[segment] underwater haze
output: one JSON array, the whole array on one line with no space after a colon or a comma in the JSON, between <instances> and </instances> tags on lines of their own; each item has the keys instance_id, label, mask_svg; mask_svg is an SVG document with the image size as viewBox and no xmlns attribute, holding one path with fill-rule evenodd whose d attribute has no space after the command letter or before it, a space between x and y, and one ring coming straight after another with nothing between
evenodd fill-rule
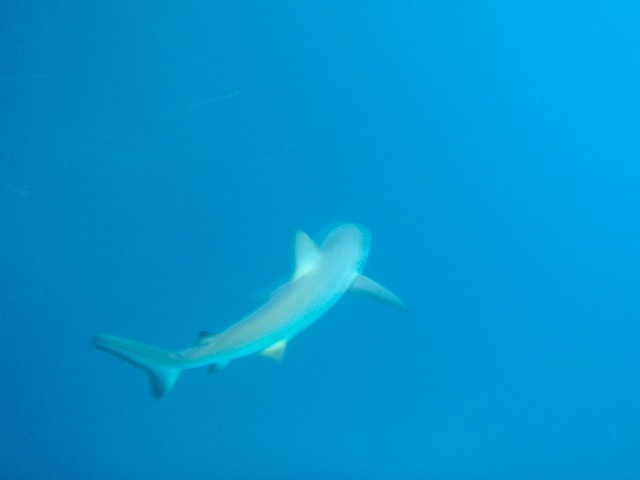
<instances>
[{"instance_id":1,"label":"underwater haze","mask_svg":"<svg viewBox=\"0 0 640 480\"><path fill-rule=\"evenodd\" d=\"M7 479L419 479L640 479L640 3L616 0L610 2L352 1L46 2L7 0L0 19L0 379L0 477ZM214 376L202 368L185 372L169 395L155 400L143 372L90 346L97 334L108 333L171 349L191 347L200 330L219 332L249 313L292 274L294 234L301 229L319 242L332 226L355 221L371 230L371 254L364 272L407 302L404 312L351 294L290 343L282 363L255 355L239 359Z\"/></svg>"}]
</instances>

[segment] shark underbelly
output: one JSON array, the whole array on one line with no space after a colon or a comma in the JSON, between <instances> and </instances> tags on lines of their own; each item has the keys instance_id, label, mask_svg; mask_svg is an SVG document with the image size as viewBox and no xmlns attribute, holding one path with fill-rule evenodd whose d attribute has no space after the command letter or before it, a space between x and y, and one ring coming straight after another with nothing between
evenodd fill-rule
<instances>
[{"instance_id":1,"label":"shark underbelly","mask_svg":"<svg viewBox=\"0 0 640 480\"><path fill-rule=\"evenodd\" d=\"M287 341L308 327L323 315L343 296L358 273L354 269L336 271L326 268L304 278L292 281L282 286L267 303L224 331L211 337L211 339L184 351L182 355L188 366L194 368L215 363L225 363L233 359L253 354L264 350L281 341Z\"/></svg>"}]
</instances>

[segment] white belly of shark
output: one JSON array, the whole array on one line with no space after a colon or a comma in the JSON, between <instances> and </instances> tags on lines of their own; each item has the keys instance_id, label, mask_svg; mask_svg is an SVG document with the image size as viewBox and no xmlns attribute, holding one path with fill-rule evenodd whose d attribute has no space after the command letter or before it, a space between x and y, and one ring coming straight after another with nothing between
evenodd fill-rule
<instances>
[{"instance_id":1,"label":"white belly of shark","mask_svg":"<svg viewBox=\"0 0 640 480\"><path fill-rule=\"evenodd\" d=\"M256 353L278 360L282 359L289 340L309 326L325 313L347 292L358 292L396 307L404 308L403 302L394 294L361 273L367 261L370 243L370 234L364 226L353 224L344 224L332 230L318 247L305 233L297 232L295 247L295 271L290 281L277 289L268 301L244 318L218 334L201 332L194 346L181 351L170 351L112 335L100 334L93 342L93 346L108 352L142 369L149 375L154 396L160 398L172 389L182 371L186 369L208 366L211 373L218 371L234 359Z\"/></svg>"}]
</instances>

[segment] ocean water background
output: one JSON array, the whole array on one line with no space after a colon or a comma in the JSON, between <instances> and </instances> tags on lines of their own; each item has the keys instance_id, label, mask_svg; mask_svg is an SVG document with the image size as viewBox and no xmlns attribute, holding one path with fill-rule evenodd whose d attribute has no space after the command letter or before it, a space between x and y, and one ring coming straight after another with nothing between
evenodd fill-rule
<instances>
[{"instance_id":1,"label":"ocean water background","mask_svg":"<svg viewBox=\"0 0 640 480\"><path fill-rule=\"evenodd\" d=\"M629 1L595 2L362 1L342 2L61 2L7 1L0 20L0 346L2 361L0 397L0 475L5 479L228 478L638 479L640 468L640 5ZM409 308L403 312L351 296L291 343L281 365L257 356L236 361L214 377L201 370L187 371L167 398L154 401L143 373L89 346L94 334L107 332L174 349L190 346L199 330L219 331L255 307L267 292L291 273L293 233L300 228L319 240L329 227L345 220L366 224L373 234L371 256L365 272L403 297Z\"/></svg>"}]
</instances>

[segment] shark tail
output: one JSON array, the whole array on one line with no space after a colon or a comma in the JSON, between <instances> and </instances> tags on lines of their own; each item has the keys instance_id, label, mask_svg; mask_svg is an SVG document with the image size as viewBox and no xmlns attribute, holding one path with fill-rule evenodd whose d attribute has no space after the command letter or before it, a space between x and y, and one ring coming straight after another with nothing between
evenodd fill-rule
<instances>
[{"instance_id":1,"label":"shark tail","mask_svg":"<svg viewBox=\"0 0 640 480\"><path fill-rule=\"evenodd\" d=\"M172 389L185 366L178 353L166 350L124 338L106 334L101 334L96 337L92 343L94 347L110 353L145 371L149 376L153 393L156 398L160 398Z\"/></svg>"}]
</instances>

